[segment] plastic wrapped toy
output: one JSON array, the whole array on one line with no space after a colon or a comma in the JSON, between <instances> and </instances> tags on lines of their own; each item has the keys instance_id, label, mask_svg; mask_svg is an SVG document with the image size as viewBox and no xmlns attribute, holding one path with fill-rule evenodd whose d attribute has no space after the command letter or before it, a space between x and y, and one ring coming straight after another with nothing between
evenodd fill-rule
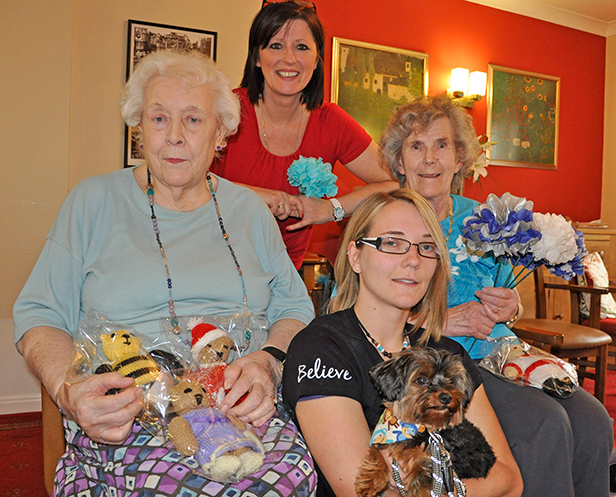
<instances>
[{"instance_id":1,"label":"plastic wrapped toy","mask_svg":"<svg viewBox=\"0 0 616 497\"><path fill-rule=\"evenodd\" d=\"M168 429L168 436L177 451L184 456L193 457L205 476L216 481L227 482L236 482L256 471L262 466L264 457L264 448L260 441L249 426L235 417L225 415L218 409L210 406L206 389L199 383L185 378L171 389L172 408L178 415L171 420Z\"/></svg>"},{"instance_id":2,"label":"plastic wrapped toy","mask_svg":"<svg viewBox=\"0 0 616 497\"><path fill-rule=\"evenodd\" d=\"M542 350L531 346L525 342L521 341L514 337L504 337L496 340L496 347L480 362L480 366L490 371L499 377L528 386L540 389L552 396L562 398L570 398L579 387L577 375L574 365Z\"/></svg>"}]
</instances>

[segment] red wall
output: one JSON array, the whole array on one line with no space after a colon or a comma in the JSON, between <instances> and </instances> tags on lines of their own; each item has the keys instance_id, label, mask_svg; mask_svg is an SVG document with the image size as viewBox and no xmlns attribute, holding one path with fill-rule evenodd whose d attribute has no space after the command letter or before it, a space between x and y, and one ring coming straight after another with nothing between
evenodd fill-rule
<instances>
[{"instance_id":1,"label":"red wall","mask_svg":"<svg viewBox=\"0 0 616 497\"><path fill-rule=\"evenodd\" d=\"M487 72L488 63L560 77L561 83L558 167L557 171L497 166L489 166L490 177L482 180L482 187L467 180L464 191L466 196L483 201L488 193L502 194L507 191L534 201L536 211L560 213L576 221L589 221L600 218L602 165L605 64L606 38L599 36L460 0L389 0L382 2L363 0L317 0L318 12L327 34L326 55L326 98L328 98L331 69L331 49L333 36L423 52L429 54L429 94L443 93L448 88L450 68L461 66ZM330 224L315 227L310 249L334 259L341 227ZM469 109L479 135L486 130L486 99ZM334 168L340 179L340 194L361 183L339 164Z\"/></svg>"}]
</instances>

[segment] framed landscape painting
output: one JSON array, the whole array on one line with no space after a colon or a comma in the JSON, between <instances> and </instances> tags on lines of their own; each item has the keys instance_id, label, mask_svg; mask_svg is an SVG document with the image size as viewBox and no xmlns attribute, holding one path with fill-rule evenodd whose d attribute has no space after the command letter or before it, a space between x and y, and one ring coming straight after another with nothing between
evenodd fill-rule
<instances>
[{"instance_id":1,"label":"framed landscape painting","mask_svg":"<svg viewBox=\"0 0 616 497\"><path fill-rule=\"evenodd\" d=\"M331 101L336 103L352 116L370 135L378 143L390 117L402 106L423 95L427 95L428 87L428 54L334 37L333 41Z\"/></svg>"},{"instance_id":2,"label":"framed landscape painting","mask_svg":"<svg viewBox=\"0 0 616 497\"><path fill-rule=\"evenodd\" d=\"M498 66L490 64L488 68L488 98L487 133L493 145L487 154L490 164L506 166L548 169L557 169L560 84L560 78L552 76Z\"/></svg>"},{"instance_id":3,"label":"framed landscape painting","mask_svg":"<svg viewBox=\"0 0 616 497\"><path fill-rule=\"evenodd\" d=\"M196 50L216 61L217 33L203 30L132 20L128 20L127 71L126 77L129 78L138 62L149 53L164 49L187 50L185 51ZM143 158L138 139L138 128L127 126L125 136L125 167L130 167L143 163Z\"/></svg>"}]
</instances>

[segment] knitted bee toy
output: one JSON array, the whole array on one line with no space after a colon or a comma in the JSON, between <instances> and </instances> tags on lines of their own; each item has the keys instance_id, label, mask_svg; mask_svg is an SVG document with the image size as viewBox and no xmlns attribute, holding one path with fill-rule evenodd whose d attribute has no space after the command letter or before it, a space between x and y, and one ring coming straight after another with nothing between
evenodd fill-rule
<instances>
[{"instance_id":1,"label":"knitted bee toy","mask_svg":"<svg viewBox=\"0 0 616 497\"><path fill-rule=\"evenodd\" d=\"M146 385L154 381L160 373L160 368L149 355L142 353L141 347L142 339L125 330L119 330L111 333L100 335L103 351L108 360L112 361L111 364L103 364L97 368L95 373L98 374L114 371L128 377L134 378L135 384L141 386Z\"/></svg>"},{"instance_id":2,"label":"knitted bee toy","mask_svg":"<svg viewBox=\"0 0 616 497\"><path fill-rule=\"evenodd\" d=\"M206 477L219 481L236 482L259 469L263 462L264 448L260 441L247 424L232 416L227 416L217 409L210 407L208 395L202 384L185 378L171 389L172 404L178 416L172 419L168 428L168 435L178 452L185 456L194 456Z\"/></svg>"}]
</instances>

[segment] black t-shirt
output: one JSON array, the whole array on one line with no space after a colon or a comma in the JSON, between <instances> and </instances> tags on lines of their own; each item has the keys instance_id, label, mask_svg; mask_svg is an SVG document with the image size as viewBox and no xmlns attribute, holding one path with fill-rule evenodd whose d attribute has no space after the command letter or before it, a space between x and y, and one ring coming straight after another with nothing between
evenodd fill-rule
<instances>
[{"instance_id":1,"label":"black t-shirt","mask_svg":"<svg viewBox=\"0 0 616 497\"><path fill-rule=\"evenodd\" d=\"M384 408L379 395L369 378L369 371L383 360L379 353L363 334L353 307L333 314L321 316L314 320L293 339L289 347L285 363L283 381L283 396L286 407L292 412L295 422L295 408L300 398L316 396L340 396L350 398L360 402L370 430L374 429ZM430 339L426 347L447 350L462 357L464 365L471 376L476 390L482 383L480 374L470 357L460 344L443 336L439 342ZM319 484L317 496L333 496L333 493L319 470ZM421 335L421 330L409 336L410 346L416 346Z\"/></svg>"}]
</instances>

